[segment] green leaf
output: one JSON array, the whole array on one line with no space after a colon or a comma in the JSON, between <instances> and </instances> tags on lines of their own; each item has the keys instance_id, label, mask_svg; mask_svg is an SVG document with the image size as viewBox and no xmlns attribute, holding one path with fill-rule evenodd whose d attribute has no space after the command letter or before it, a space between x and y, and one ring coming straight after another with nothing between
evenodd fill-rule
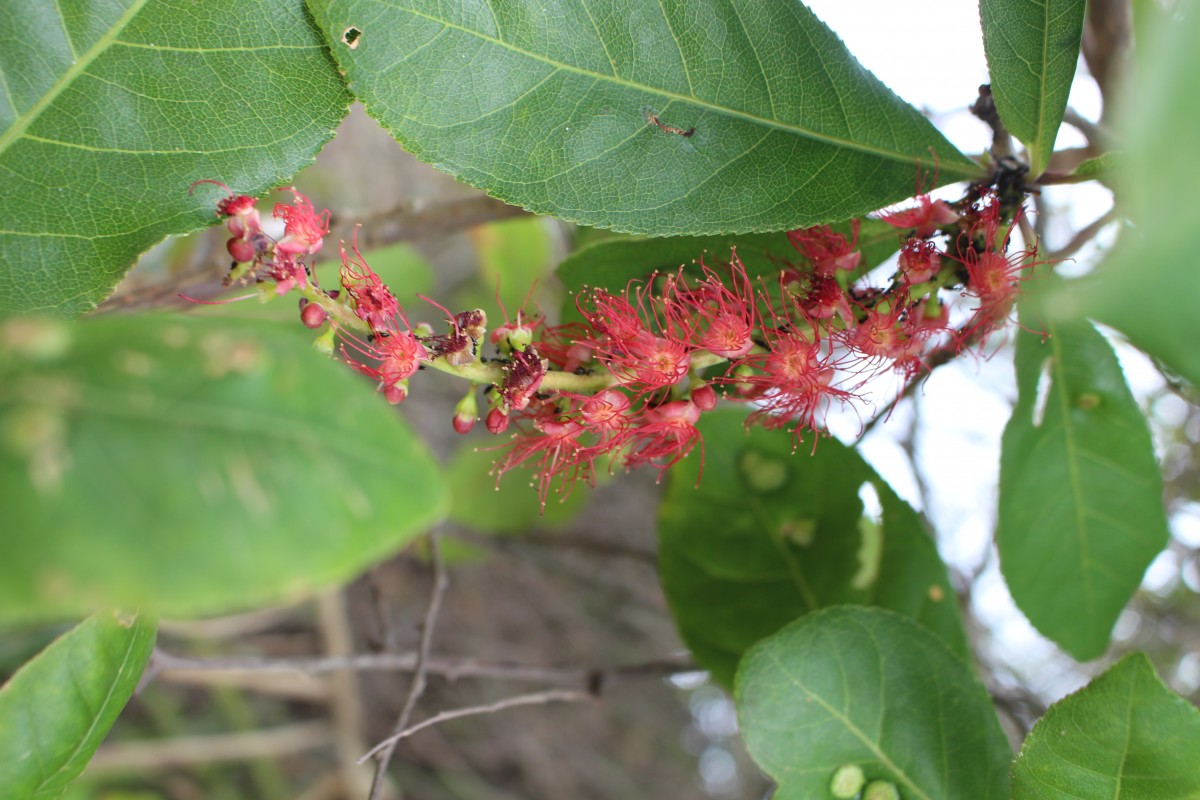
<instances>
[{"instance_id":1,"label":"green leaf","mask_svg":"<svg viewBox=\"0 0 1200 800\"><path fill-rule=\"evenodd\" d=\"M1107 341L1087 322L1047 323L1049 339L1024 331L1017 334L1016 363L1019 397L1002 439L997 538L1002 570L1014 599L1035 627L1082 661L1102 654L1117 617L1140 582L1144 570L1168 540L1160 477L1145 420L1126 384L1120 365Z\"/></svg>"},{"instance_id":2,"label":"green leaf","mask_svg":"<svg viewBox=\"0 0 1200 800\"><path fill-rule=\"evenodd\" d=\"M147 608L174 616L209 614L298 596L344 580L407 543L441 515L445 494L435 462L371 385L348 368L313 352L305 329L216 318L106 318L70 324L37 317L14 317L0 325L0 507L5 508L5 534L0 540L0 620L60 617L104 605Z\"/></svg>"},{"instance_id":3,"label":"green leaf","mask_svg":"<svg viewBox=\"0 0 1200 800\"><path fill-rule=\"evenodd\" d=\"M802 260L784 233L693 237L639 238L609 238L581 248L559 263L556 273L569 292L577 292L584 286L600 287L612 290L622 289L632 280L643 278L657 270L669 271L701 260L710 265L729 261L733 249L751 276L775 277L783 264ZM901 243L901 233L894 227L878 220L866 219L861 222L858 243L863 260L856 274L862 274L877 266L898 250ZM572 297L568 297L563 310L563 321L582 320ZM850 223L841 223L830 227L845 235L850 236Z\"/></svg>"},{"instance_id":4,"label":"green leaf","mask_svg":"<svg viewBox=\"0 0 1200 800\"><path fill-rule=\"evenodd\" d=\"M9 800L52 800L59 797L66 787L83 770L134 691L155 644L155 625L141 616L105 612L94 615L60 637L14 675L0 691L0 784Z\"/></svg>"},{"instance_id":5,"label":"green leaf","mask_svg":"<svg viewBox=\"0 0 1200 800\"><path fill-rule=\"evenodd\" d=\"M697 487L700 459L690 458L673 468L659 523L659 564L663 588L682 637L700 664L725 684L731 683L737 662L747 648L800 616L831 605L849 603L881 605L912 617L936 632L956 652L966 657L967 643L945 568L920 519L856 453L833 439L822 439L811 454L807 448L794 454L791 434L754 428L746 432L740 412L705 414L699 426L705 440L703 474ZM882 507L882 520L866 515L860 492L873 491Z\"/></svg>"},{"instance_id":6,"label":"green leaf","mask_svg":"<svg viewBox=\"0 0 1200 800\"><path fill-rule=\"evenodd\" d=\"M1145 655L1133 652L1093 680L1088 686L1053 705L1032 729L1012 767L1014 800L1195 800L1200 797L1200 711L1167 688L1160 680Z\"/></svg>"},{"instance_id":7,"label":"green leaf","mask_svg":"<svg viewBox=\"0 0 1200 800\"><path fill-rule=\"evenodd\" d=\"M1200 159L1195 158L1194 133L1200 129L1200 103L1196 102L1193 76L1200 74L1200 15L1194 1L1172 18L1161 36L1142 39L1139 31L1138 52L1151 53L1125 103L1129 149L1128 169L1118 175L1122 210L1127 210L1136 226L1124 234L1117 250L1089 279L1072 282L1054 304L1062 314L1085 313L1123 331L1133 343L1196 385L1200 385L1200 319L1195 310L1200 293L1200 270L1196 269L1195 231L1200 230L1200 204L1195 201L1195 187L1200 184Z\"/></svg>"},{"instance_id":8,"label":"green leaf","mask_svg":"<svg viewBox=\"0 0 1200 800\"><path fill-rule=\"evenodd\" d=\"M781 230L849 218L911 195L919 170L938 164L944 182L980 177L982 169L952 147L918 111L895 96L848 53L841 41L801 3L752 0L703 0L666 4L651 0L511 0L495 5L466 5L428 0L310 0L309 4L352 88L373 116L419 158L507 202L583 224L658 235L703 234Z\"/></svg>"},{"instance_id":9,"label":"green leaf","mask_svg":"<svg viewBox=\"0 0 1200 800\"><path fill-rule=\"evenodd\" d=\"M780 784L774 800L804 800L829 797L830 781L842 765L859 765L868 781L891 781L905 800L1007 799L1009 748L985 689L973 676L970 669L927 629L886 610L846 606L829 609L800 619L747 652L738 671L735 697L744 740L754 760Z\"/></svg>"},{"instance_id":10,"label":"green leaf","mask_svg":"<svg viewBox=\"0 0 1200 800\"><path fill-rule=\"evenodd\" d=\"M0 309L78 314L90 309L109 294L140 253L171 234L195 230L213 222L214 186L189 194L189 184L200 179L217 179L254 196L288 181L330 139L350 100L322 41L298 0L247 0L180 4L169 0L120 0L101 4L7 2L0 16L0 170L5 186L0 205Z\"/></svg>"},{"instance_id":11,"label":"green leaf","mask_svg":"<svg viewBox=\"0 0 1200 800\"><path fill-rule=\"evenodd\" d=\"M1067 103L1079 55L1086 0L979 0L984 44L996 108L1009 131L1026 145L1029 152L1031 176L1039 176L1047 165Z\"/></svg>"},{"instance_id":12,"label":"green leaf","mask_svg":"<svg viewBox=\"0 0 1200 800\"><path fill-rule=\"evenodd\" d=\"M1102 180L1108 177L1115 171L1123 167L1128 158L1126 152L1108 152L1081 162L1071 174L1071 177L1079 181L1097 179Z\"/></svg>"}]
</instances>

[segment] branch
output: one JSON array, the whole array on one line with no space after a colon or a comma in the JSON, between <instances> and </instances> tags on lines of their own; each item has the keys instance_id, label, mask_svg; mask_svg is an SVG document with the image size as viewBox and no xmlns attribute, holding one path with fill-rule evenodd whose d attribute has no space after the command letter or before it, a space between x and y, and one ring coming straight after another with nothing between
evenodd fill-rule
<instances>
[{"instance_id":1,"label":"branch","mask_svg":"<svg viewBox=\"0 0 1200 800\"><path fill-rule=\"evenodd\" d=\"M325 722L307 722L279 728L227 734L179 737L162 740L106 744L98 750L88 765L89 773L124 771L142 772L161 767L203 764L221 761L237 761L261 758L279 758L298 751L326 747L330 741L331 731Z\"/></svg>"},{"instance_id":2,"label":"branch","mask_svg":"<svg viewBox=\"0 0 1200 800\"><path fill-rule=\"evenodd\" d=\"M436 527L428 534L429 550L433 571L433 583L429 603L421 626L420 639L415 661L412 684L401 712L394 727L397 735L372 749L368 756L382 751L377 762L368 800L377 800L384 785L387 769L398 741L403 737L399 735L408 726L415 707L426 688L426 674L433 634L448 582L439 542L439 531ZM358 760L359 765L366 761L365 757Z\"/></svg>"},{"instance_id":3,"label":"branch","mask_svg":"<svg viewBox=\"0 0 1200 800\"><path fill-rule=\"evenodd\" d=\"M399 741L424 729L443 722L458 718L495 713L516 706L546 704L556 702L573 702L592 701L596 699L596 695L590 692L559 689L514 696L491 704L474 706L442 712L417 724L399 731L381 742L359 759L360 764L386 748L394 748Z\"/></svg>"},{"instance_id":4,"label":"branch","mask_svg":"<svg viewBox=\"0 0 1200 800\"><path fill-rule=\"evenodd\" d=\"M993 161L998 162L1003 159L1013 157L1013 146L1011 136L1001 119L999 114L995 107L990 85L984 84L979 87L979 93L975 102L969 107L969 111L992 129L993 135L993 143L990 151Z\"/></svg>"},{"instance_id":5,"label":"branch","mask_svg":"<svg viewBox=\"0 0 1200 800\"><path fill-rule=\"evenodd\" d=\"M1089 70L1100 90L1104 103L1101 121L1106 122L1112 118L1113 99L1120 88L1120 84L1129 77L1129 73L1132 38L1132 8L1130 0L1088 0L1081 49Z\"/></svg>"},{"instance_id":6,"label":"branch","mask_svg":"<svg viewBox=\"0 0 1200 800\"><path fill-rule=\"evenodd\" d=\"M518 206L510 205L480 193L461 199L435 203L424 207L410 204L364 216L356 221L363 224L362 231L371 230L370 235L360 240L365 246L376 247L403 241L409 241L448 234L494 221L520 216L533 216ZM341 220L335 219L331 224L339 224Z\"/></svg>"},{"instance_id":7,"label":"branch","mask_svg":"<svg viewBox=\"0 0 1200 800\"><path fill-rule=\"evenodd\" d=\"M1076 233L1068 243L1058 250L1048 254L1048 261L1059 261L1070 258L1080 250L1106 227L1119 218L1115 206Z\"/></svg>"},{"instance_id":8,"label":"branch","mask_svg":"<svg viewBox=\"0 0 1200 800\"><path fill-rule=\"evenodd\" d=\"M273 659L256 657L189 658L156 650L147 671L164 678L211 672L240 673L296 673L316 675L339 671L385 671L412 672L416 666L417 653L395 653L363 654L340 657L306 657ZM425 674L440 676L452 681L462 678L476 678L513 681L550 683L565 686L586 686L598 680L606 681L613 677L647 675L661 676L698 669L688 653L674 655L639 663L612 667L572 667L560 668L448 658L430 655L425 664Z\"/></svg>"}]
</instances>

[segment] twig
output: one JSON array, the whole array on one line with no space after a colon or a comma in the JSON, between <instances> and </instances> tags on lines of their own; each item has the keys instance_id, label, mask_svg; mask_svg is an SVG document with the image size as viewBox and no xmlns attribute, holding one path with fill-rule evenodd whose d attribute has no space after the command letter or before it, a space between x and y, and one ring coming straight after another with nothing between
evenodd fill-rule
<instances>
[{"instance_id":1,"label":"twig","mask_svg":"<svg viewBox=\"0 0 1200 800\"><path fill-rule=\"evenodd\" d=\"M1089 120L1081 115L1076 109L1069 107L1064 111L1063 122L1075 128L1082 133L1089 145L1089 149L1097 153L1107 152L1111 147L1111 137L1107 129L1103 124Z\"/></svg>"},{"instance_id":2,"label":"twig","mask_svg":"<svg viewBox=\"0 0 1200 800\"><path fill-rule=\"evenodd\" d=\"M439 529L433 528L428 537L430 559L433 567L433 585L428 606L421 627L420 638L415 661L412 683L403 707L394 728L397 734L371 750L367 757L358 760L361 765L369 756L381 752L376 765L368 800L377 800L385 781L386 771L402 732L408 727L414 708L426 689L426 664L429 658L434 629L448 582L439 542Z\"/></svg>"},{"instance_id":3,"label":"twig","mask_svg":"<svg viewBox=\"0 0 1200 800\"><path fill-rule=\"evenodd\" d=\"M363 243L376 247L403 241L411 241L443 235L495 221L521 216L531 216L529 211L480 194L414 208L411 204L365 216L354 221L362 223Z\"/></svg>"},{"instance_id":4,"label":"twig","mask_svg":"<svg viewBox=\"0 0 1200 800\"><path fill-rule=\"evenodd\" d=\"M307 722L279 728L217 735L176 737L164 740L106 744L98 750L88 766L89 773L124 771L142 772L163 767L202 764L223 761L240 761L261 758L279 758L298 751L326 747L330 740L330 730L326 722Z\"/></svg>"},{"instance_id":5,"label":"twig","mask_svg":"<svg viewBox=\"0 0 1200 800\"><path fill-rule=\"evenodd\" d=\"M191 676L203 672L248 673L296 673L316 675L339 671L385 671L412 672L416 665L416 653L392 653L364 654L341 657L258 658L254 657L190 658L155 650L152 665L157 676ZM560 668L448 658L429 655L425 663L425 674L440 676L452 681L462 678L477 678L529 682L540 682L570 686L586 685L595 675L607 677L643 675L668 675L697 668L686 652L672 656L628 665L609 667L572 667Z\"/></svg>"},{"instance_id":6,"label":"twig","mask_svg":"<svg viewBox=\"0 0 1200 800\"><path fill-rule=\"evenodd\" d=\"M513 696L491 704L474 706L442 712L413 726L405 728L379 743L359 759L360 764L386 748L393 748L397 742L424 729L443 722L463 717L490 714L518 706L546 704L556 702L579 702L596 700L595 693L562 689Z\"/></svg>"},{"instance_id":7,"label":"twig","mask_svg":"<svg viewBox=\"0 0 1200 800\"><path fill-rule=\"evenodd\" d=\"M1013 157L1013 146L1011 136L1000 117L995 107L990 85L984 84L979 87L977 100L969 107L970 112L990 127L993 133L993 141L991 152L993 160L997 162L1005 158Z\"/></svg>"},{"instance_id":8,"label":"twig","mask_svg":"<svg viewBox=\"0 0 1200 800\"><path fill-rule=\"evenodd\" d=\"M1072 257L1098 234L1102 230L1119 217L1115 205L1094 221L1076 233L1068 243L1058 250L1048 254L1048 261L1060 261Z\"/></svg>"}]
</instances>

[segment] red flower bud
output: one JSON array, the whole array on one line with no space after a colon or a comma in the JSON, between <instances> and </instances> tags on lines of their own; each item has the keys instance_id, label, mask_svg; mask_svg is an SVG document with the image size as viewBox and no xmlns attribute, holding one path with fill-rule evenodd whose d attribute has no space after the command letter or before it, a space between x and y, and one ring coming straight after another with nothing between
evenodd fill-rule
<instances>
[{"instance_id":1,"label":"red flower bud","mask_svg":"<svg viewBox=\"0 0 1200 800\"><path fill-rule=\"evenodd\" d=\"M307 327L311 329L316 329L322 326L326 320L328 315L324 308L320 305L315 303L305 303L300 311L301 322Z\"/></svg>"}]
</instances>

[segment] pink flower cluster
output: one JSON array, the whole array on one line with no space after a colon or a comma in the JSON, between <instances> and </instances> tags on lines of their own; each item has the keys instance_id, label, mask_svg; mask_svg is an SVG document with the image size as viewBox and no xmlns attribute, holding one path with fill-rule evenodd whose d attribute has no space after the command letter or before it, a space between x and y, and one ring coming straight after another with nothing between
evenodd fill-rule
<instances>
[{"instance_id":1,"label":"pink flower cluster","mask_svg":"<svg viewBox=\"0 0 1200 800\"><path fill-rule=\"evenodd\" d=\"M229 251L260 282L274 283L274 292L302 291L301 320L314 329L329 321L341 342L340 357L375 383L390 403L406 399L410 377L425 365L458 375L471 383L452 420L456 431L467 432L479 416L476 386L487 385L485 421L488 432L512 434L496 464L499 477L517 467L530 467L543 505L552 490L566 495L577 480L593 482L598 464L668 468L703 446L696 423L723 398L751 405L748 423L791 430L797 444L806 431L818 431L829 408L854 399L870 377L894 370L907 382L920 374L933 347L960 348L979 341L1008 320L1022 280L1036 258L1036 249L1008 253L1015 218L1006 222L1000 200L991 188L977 186L956 206L920 195L914 208L882 213L879 218L901 230L898 270L885 289L850 280L861 265L857 219L845 235L823 225L787 233L799 259L780 264L777 275L752 279L735 252L726 263L656 273L615 293L603 288L584 288L576 302L584 323L554 326L522 312L489 333L483 310L443 311L448 329L439 335L428 325L413 327L399 301L354 247L341 249L340 292L317 288L301 258L318 250L328 229L328 211L318 214L305 196L291 189L295 202L276 204L274 215L286 223L285 236L276 242L263 234L253 199L232 194L218 203L218 214L228 219ZM971 299L966 321L952 327L938 291L949 289ZM491 358L480 351L489 342L496 350Z\"/></svg>"}]
</instances>

